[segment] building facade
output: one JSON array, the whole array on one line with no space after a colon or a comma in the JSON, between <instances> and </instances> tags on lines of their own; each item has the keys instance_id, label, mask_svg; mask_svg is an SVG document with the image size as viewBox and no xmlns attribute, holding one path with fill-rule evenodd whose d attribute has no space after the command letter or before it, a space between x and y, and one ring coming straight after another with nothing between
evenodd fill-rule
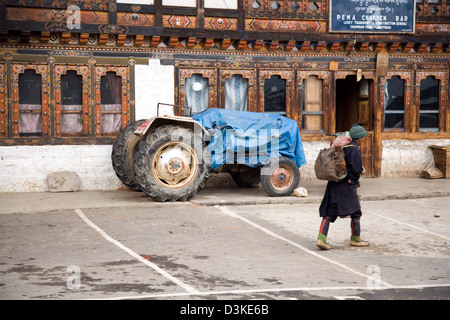
<instances>
[{"instance_id":1,"label":"building facade","mask_svg":"<svg viewBox=\"0 0 450 320\"><path fill-rule=\"evenodd\" d=\"M298 122L308 163L301 171L302 180L314 179L314 162L319 150L328 146L332 138L326 134L349 130L353 123L361 123L369 133L362 147L364 164L368 177L417 177L425 167L434 164L430 145L450 145L449 71L450 67L450 0L277 0L96 0L0 0L0 192L47 191L46 178L49 173L60 171L74 171L80 176L84 190L115 189L122 187L111 166L111 145L117 135L128 123L156 115L158 102L192 107L194 113L211 107L282 114Z\"/></svg>"}]
</instances>

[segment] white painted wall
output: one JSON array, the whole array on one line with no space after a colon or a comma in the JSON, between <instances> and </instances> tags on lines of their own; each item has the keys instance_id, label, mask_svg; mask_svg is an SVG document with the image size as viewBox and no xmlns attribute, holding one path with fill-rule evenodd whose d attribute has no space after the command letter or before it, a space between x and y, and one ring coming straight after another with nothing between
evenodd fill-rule
<instances>
[{"instance_id":1,"label":"white painted wall","mask_svg":"<svg viewBox=\"0 0 450 320\"><path fill-rule=\"evenodd\" d=\"M450 145L450 139L431 139L427 140L388 140L382 141L382 154L381 177L415 177L419 176L422 170L427 167L434 165L434 160L432 152L429 146L434 145Z\"/></svg>"},{"instance_id":2,"label":"white painted wall","mask_svg":"<svg viewBox=\"0 0 450 320\"><path fill-rule=\"evenodd\" d=\"M78 174L82 182L81 190L113 190L121 187L121 183L116 176L112 168L111 159L111 145L90 145L74 146L62 145L60 146L18 146L0 147L0 192L34 192L48 191L46 179L49 173L59 171L72 171Z\"/></svg>"},{"instance_id":3,"label":"white painted wall","mask_svg":"<svg viewBox=\"0 0 450 320\"><path fill-rule=\"evenodd\" d=\"M181 0L183 1L177 0L163 0L162 3L163 5L172 6L177 6L192 7L196 7L197 5L197 1L195 0Z\"/></svg>"},{"instance_id":4,"label":"white painted wall","mask_svg":"<svg viewBox=\"0 0 450 320\"><path fill-rule=\"evenodd\" d=\"M160 61L157 59L149 59L149 65L135 65L135 100L136 104L135 111L135 116L136 120L145 119L156 116L157 104L162 103L174 104L174 67L170 66L160 65ZM168 112L166 107L163 111Z\"/></svg>"},{"instance_id":5,"label":"white painted wall","mask_svg":"<svg viewBox=\"0 0 450 320\"><path fill-rule=\"evenodd\" d=\"M117 3L134 4L152 5L154 4L154 1L152 0L117 0Z\"/></svg>"},{"instance_id":6,"label":"white painted wall","mask_svg":"<svg viewBox=\"0 0 450 320\"><path fill-rule=\"evenodd\" d=\"M239 1L235 0L205 0L204 3L204 7L206 8L210 8L229 9L237 9L238 4L236 3Z\"/></svg>"}]
</instances>

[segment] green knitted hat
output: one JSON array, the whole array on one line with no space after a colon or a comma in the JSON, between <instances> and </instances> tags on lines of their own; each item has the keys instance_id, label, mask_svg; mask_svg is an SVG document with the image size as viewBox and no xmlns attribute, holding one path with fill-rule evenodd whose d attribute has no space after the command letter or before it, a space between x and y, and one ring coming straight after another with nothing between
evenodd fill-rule
<instances>
[{"instance_id":1,"label":"green knitted hat","mask_svg":"<svg viewBox=\"0 0 450 320\"><path fill-rule=\"evenodd\" d=\"M357 124L354 124L350 130L350 136L353 140L356 139L362 138L366 136L367 134L366 130L361 126Z\"/></svg>"}]
</instances>

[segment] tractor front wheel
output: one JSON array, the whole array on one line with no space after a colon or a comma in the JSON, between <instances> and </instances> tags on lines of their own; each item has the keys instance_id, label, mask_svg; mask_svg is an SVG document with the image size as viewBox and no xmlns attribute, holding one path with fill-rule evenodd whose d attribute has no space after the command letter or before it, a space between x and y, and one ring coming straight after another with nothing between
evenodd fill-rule
<instances>
[{"instance_id":1,"label":"tractor front wheel","mask_svg":"<svg viewBox=\"0 0 450 320\"><path fill-rule=\"evenodd\" d=\"M139 136L134 134L134 131L146 120L139 120L125 127L118 135L113 144L111 157L112 159L112 166L117 176L123 184L135 191L140 191L140 187L135 178L135 174L133 170L134 155L136 147L141 139Z\"/></svg>"}]
</instances>

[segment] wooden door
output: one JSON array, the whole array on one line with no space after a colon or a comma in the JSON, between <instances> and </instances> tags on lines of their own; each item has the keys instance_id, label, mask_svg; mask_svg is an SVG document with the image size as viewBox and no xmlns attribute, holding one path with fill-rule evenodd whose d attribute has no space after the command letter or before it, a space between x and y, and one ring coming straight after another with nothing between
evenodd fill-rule
<instances>
[{"instance_id":1,"label":"wooden door","mask_svg":"<svg viewBox=\"0 0 450 320\"><path fill-rule=\"evenodd\" d=\"M372 116L373 110L371 95L373 94L373 80L369 79L361 79L359 82L355 73L350 71L346 72L339 72L336 78L336 132L348 131L355 122L361 125L367 130L367 137L358 143L362 154L363 165L366 170L365 177L374 177L374 137Z\"/></svg>"}]
</instances>

